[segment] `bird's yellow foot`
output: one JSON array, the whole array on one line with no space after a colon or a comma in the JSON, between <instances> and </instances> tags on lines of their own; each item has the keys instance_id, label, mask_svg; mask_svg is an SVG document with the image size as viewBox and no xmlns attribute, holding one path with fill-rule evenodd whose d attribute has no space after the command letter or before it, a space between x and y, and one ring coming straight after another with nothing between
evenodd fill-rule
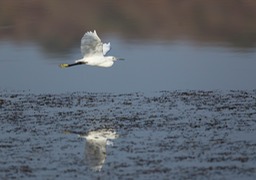
<instances>
[{"instance_id":1,"label":"bird's yellow foot","mask_svg":"<svg viewBox=\"0 0 256 180\"><path fill-rule=\"evenodd\" d=\"M69 64L60 64L59 66L60 68L64 68L69 67Z\"/></svg>"}]
</instances>

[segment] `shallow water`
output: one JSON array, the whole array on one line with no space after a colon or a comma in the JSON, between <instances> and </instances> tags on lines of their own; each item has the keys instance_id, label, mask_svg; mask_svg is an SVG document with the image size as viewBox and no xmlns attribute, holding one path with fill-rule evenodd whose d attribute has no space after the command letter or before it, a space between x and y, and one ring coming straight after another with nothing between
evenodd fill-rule
<instances>
[{"instance_id":1,"label":"shallow water","mask_svg":"<svg viewBox=\"0 0 256 180\"><path fill-rule=\"evenodd\" d=\"M256 84L256 4L254 0L222 2L207 0L176 1L168 0L151 1L146 0L121 2L117 0L109 1L84 1L78 2L64 1L13 1L1 0L0 5L0 169L0 179L158 179L256 179L256 124L255 120ZM61 63L71 63L80 57L80 39L86 31L95 29L103 42L111 42L112 48L109 54L125 58L125 61L116 62L112 68L101 68L85 66L61 69L57 65Z\"/></svg>"},{"instance_id":2,"label":"shallow water","mask_svg":"<svg viewBox=\"0 0 256 180\"><path fill-rule=\"evenodd\" d=\"M239 54L235 52L230 52L226 49L224 53L221 49L193 47L187 44L169 45L127 45L110 37L110 39L114 47L112 53L126 58L125 61L116 62L113 67L107 69L85 66L75 67L68 69L59 69L58 64L64 62L73 62L68 59L75 59L75 56L81 53L77 50L73 55L58 60L46 57L40 53L39 48L34 45L27 46L24 48L19 47L17 53L15 46L11 45L6 45L1 46L2 59L10 59L2 62L0 79L2 88L24 90L30 90L33 92L57 92L78 91L101 92L134 92L138 91L145 92L164 90L189 89L200 89L209 90L220 89L224 90L231 89L254 89L256 84L255 79L256 53L243 54Z\"/></svg>"},{"instance_id":3,"label":"shallow water","mask_svg":"<svg viewBox=\"0 0 256 180\"><path fill-rule=\"evenodd\" d=\"M236 91L218 92L196 91L165 91L149 96L142 93L125 94L87 93L43 94L45 95L1 93L1 106L0 177L2 179L16 178L21 179L75 179L93 179L97 178L106 179L186 179L192 177L198 179L255 179L256 173L256 135L255 110L256 95L255 91Z\"/></svg>"}]
</instances>

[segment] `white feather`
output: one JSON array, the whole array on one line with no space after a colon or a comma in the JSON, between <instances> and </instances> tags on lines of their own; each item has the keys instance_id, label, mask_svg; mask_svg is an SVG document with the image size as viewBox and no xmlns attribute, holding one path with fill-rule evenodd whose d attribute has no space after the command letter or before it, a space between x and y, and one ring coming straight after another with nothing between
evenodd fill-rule
<instances>
[{"instance_id":1,"label":"white feather","mask_svg":"<svg viewBox=\"0 0 256 180\"><path fill-rule=\"evenodd\" d=\"M111 47L110 43L102 43L101 39L98 36L95 30L92 32L90 31L85 33L81 40L81 51L83 58L76 60L75 62L79 64L84 64L93 66L106 67L111 67L114 63L114 61L119 60L119 59L113 56L104 56L110 51Z\"/></svg>"},{"instance_id":2,"label":"white feather","mask_svg":"<svg viewBox=\"0 0 256 180\"><path fill-rule=\"evenodd\" d=\"M107 51L110 51L111 47L110 42L108 43L104 43L103 46L103 55L105 55L109 52Z\"/></svg>"}]
</instances>

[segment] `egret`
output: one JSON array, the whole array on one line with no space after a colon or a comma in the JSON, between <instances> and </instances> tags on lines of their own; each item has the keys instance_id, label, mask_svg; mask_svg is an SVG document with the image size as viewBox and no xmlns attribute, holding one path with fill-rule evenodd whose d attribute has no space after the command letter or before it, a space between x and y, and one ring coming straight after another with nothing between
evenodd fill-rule
<instances>
[{"instance_id":1,"label":"egret","mask_svg":"<svg viewBox=\"0 0 256 180\"><path fill-rule=\"evenodd\" d=\"M84 64L93 66L106 67L111 67L114 63L115 61L120 60L125 60L122 58L117 58L113 56L104 56L110 51L111 47L110 43L102 43L95 30L92 32L90 31L85 33L81 40L81 51L83 58L81 59L76 60L75 63L69 64L60 64L59 66L62 68L71 67L77 65L82 65Z\"/></svg>"}]
</instances>

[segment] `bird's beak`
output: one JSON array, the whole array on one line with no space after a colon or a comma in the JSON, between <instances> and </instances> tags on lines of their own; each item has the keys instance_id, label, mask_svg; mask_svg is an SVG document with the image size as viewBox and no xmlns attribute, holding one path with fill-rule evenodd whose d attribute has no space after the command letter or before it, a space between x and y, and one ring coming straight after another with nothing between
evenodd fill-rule
<instances>
[{"instance_id":1,"label":"bird's beak","mask_svg":"<svg viewBox=\"0 0 256 180\"><path fill-rule=\"evenodd\" d=\"M125 58L117 58L117 60L125 60Z\"/></svg>"}]
</instances>

